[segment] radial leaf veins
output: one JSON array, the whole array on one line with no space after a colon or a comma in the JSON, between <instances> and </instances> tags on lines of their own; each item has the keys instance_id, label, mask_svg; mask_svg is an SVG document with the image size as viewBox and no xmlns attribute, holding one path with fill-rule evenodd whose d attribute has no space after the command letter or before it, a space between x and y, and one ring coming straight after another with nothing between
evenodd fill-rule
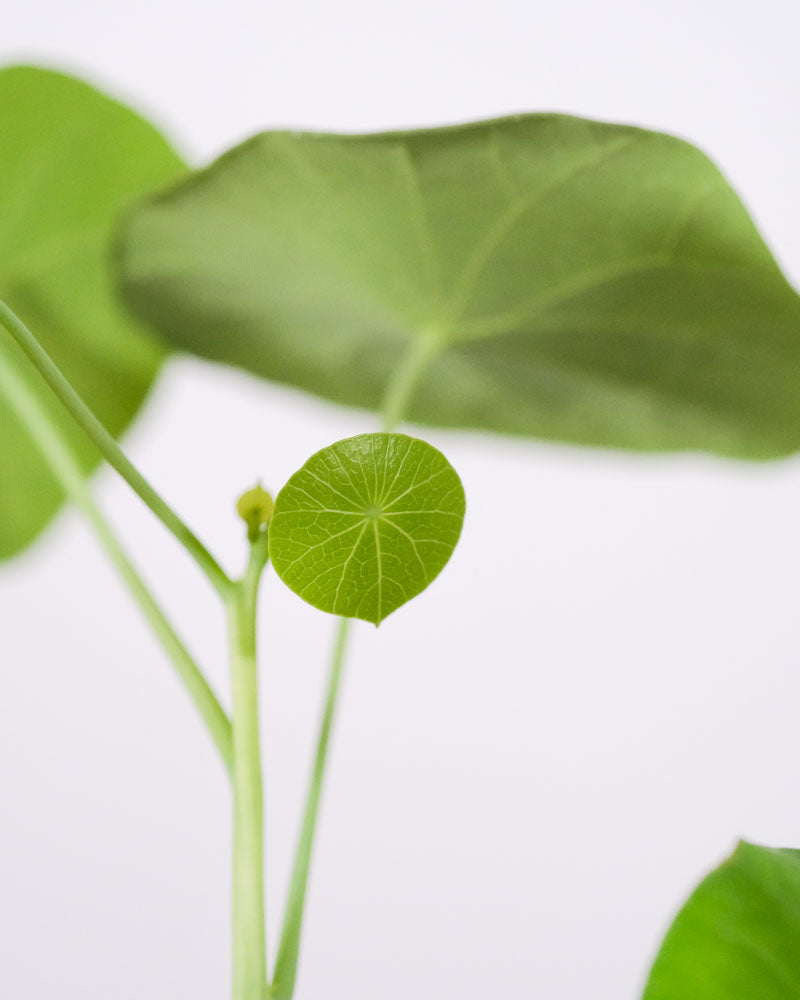
<instances>
[{"instance_id":1,"label":"radial leaf veins","mask_svg":"<svg viewBox=\"0 0 800 1000\"><path fill-rule=\"evenodd\" d=\"M457 473L439 450L421 440L397 433L373 433L347 438L316 453L292 476L277 497L270 532L270 557L278 575L291 589L313 606L334 614L366 620L377 625L392 612L427 587L447 563L460 535L465 509L464 491Z\"/></svg>"}]
</instances>

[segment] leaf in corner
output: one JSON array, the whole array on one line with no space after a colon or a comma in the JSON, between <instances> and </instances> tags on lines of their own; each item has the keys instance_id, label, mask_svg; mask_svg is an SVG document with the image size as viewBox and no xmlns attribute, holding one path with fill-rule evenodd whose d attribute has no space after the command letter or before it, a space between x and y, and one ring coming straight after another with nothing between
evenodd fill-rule
<instances>
[{"instance_id":1,"label":"leaf in corner","mask_svg":"<svg viewBox=\"0 0 800 1000\"><path fill-rule=\"evenodd\" d=\"M800 851L771 849L742 842L732 856L702 882L676 918L657 956L642 1000L794 1000L800 996Z\"/></svg>"}]
</instances>

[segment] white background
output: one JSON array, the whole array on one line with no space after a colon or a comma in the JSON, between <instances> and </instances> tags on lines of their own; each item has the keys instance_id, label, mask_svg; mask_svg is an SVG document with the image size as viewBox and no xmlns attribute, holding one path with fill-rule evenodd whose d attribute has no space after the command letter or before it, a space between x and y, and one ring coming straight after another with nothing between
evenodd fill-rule
<instances>
[{"instance_id":1,"label":"white background","mask_svg":"<svg viewBox=\"0 0 800 1000\"><path fill-rule=\"evenodd\" d=\"M298 1000L519 1000L635 1000L664 927L690 887L742 837L800 847L798 611L800 548L800 461L748 467L700 457L640 458L470 435L431 433L461 473L469 500L464 536L451 564L430 591L379 628L357 628L314 863ZM319 0L304 3L30 0L4 10L0 57L75 69L153 117L198 164L263 126L367 129L436 124L525 110L558 110L673 131L708 150L739 190L790 277L800 278L798 7L791 0L732 5L729 0L490 2ZM213 750L168 665L76 514L66 513L27 556L0 570L0 995L9 1000L222 1000L229 991L229 793ZM232 499L259 475L275 488L319 446L373 426L371 418L195 361L170 364L126 445L134 459L234 570L244 557ZM270 924L275 935L333 626L270 578L263 606L263 714L267 754ZM226 682L221 618L194 568L121 484L102 474L98 494L221 690Z\"/></svg>"}]
</instances>

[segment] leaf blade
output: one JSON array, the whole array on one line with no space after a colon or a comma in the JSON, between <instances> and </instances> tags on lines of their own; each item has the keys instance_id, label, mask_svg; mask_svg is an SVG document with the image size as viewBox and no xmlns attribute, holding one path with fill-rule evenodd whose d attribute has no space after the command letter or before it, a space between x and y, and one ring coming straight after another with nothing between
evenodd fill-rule
<instances>
[{"instance_id":1,"label":"leaf blade","mask_svg":"<svg viewBox=\"0 0 800 1000\"><path fill-rule=\"evenodd\" d=\"M800 954L796 946L800 931L800 851L770 849L742 842L731 857L703 881L676 918L656 959L642 1000L748 1000L785 1000L800 995Z\"/></svg>"},{"instance_id":2,"label":"leaf blade","mask_svg":"<svg viewBox=\"0 0 800 1000\"><path fill-rule=\"evenodd\" d=\"M800 300L784 278L738 198L713 164L694 147L668 135L556 115L530 115L441 129L359 136L273 132L256 136L171 192L142 206L121 239L119 264L124 292L135 309L160 327L176 346L345 403L377 410L389 379L417 337L438 341L408 405L407 418L425 424L482 429L585 444L646 450L700 449L734 457L768 458L800 448Z\"/></svg>"},{"instance_id":3,"label":"leaf blade","mask_svg":"<svg viewBox=\"0 0 800 1000\"><path fill-rule=\"evenodd\" d=\"M165 350L122 310L115 293L107 249L116 215L130 201L185 172L179 157L152 127L128 109L76 79L48 70L18 65L0 70L0 131L3 135L0 178L0 297L25 318L77 390L112 432L120 434L138 411L161 364ZM14 555L34 539L60 507L64 495L30 444L26 430L0 399L0 560ZM98 463L98 457L41 385L42 403L70 437L87 475ZM0 364L28 365L4 330L0 331Z\"/></svg>"},{"instance_id":4,"label":"leaf blade","mask_svg":"<svg viewBox=\"0 0 800 1000\"><path fill-rule=\"evenodd\" d=\"M330 613L367 620L376 625L431 583L447 563L460 534L465 508L464 492L456 472L443 455L429 444L402 434L359 434L315 453L289 480L276 498L269 539L271 561L282 580L307 602ZM403 525L394 522L397 517L405 517ZM400 501L404 510L394 509Z\"/></svg>"}]
</instances>

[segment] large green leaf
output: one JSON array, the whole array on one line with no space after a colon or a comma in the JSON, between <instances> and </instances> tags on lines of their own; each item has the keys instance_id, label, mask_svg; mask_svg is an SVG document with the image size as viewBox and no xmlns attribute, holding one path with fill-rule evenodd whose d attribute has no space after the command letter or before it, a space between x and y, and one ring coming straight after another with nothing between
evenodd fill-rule
<instances>
[{"instance_id":1,"label":"large green leaf","mask_svg":"<svg viewBox=\"0 0 800 1000\"><path fill-rule=\"evenodd\" d=\"M88 404L113 433L121 432L137 411L157 371L163 352L120 307L114 292L108 260L108 245L117 214L130 202L184 172L184 166L162 137L137 115L83 83L59 73L26 67L0 69L0 297L21 315ZM64 498L19 423L0 398L0 559L18 552L39 532ZM42 398L71 434L87 472L97 463L97 456L41 386ZM0 363L29 369L6 332L0 328Z\"/></svg>"},{"instance_id":2,"label":"large green leaf","mask_svg":"<svg viewBox=\"0 0 800 1000\"><path fill-rule=\"evenodd\" d=\"M277 496L269 531L269 554L277 573L290 588L317 608L343 616L359 618L377 624L431 583L447 562L459 538L465 510L464 492L458 475L440 451L425 442L403 434L375 433L345 439L316 453L289 480Z\"/></svg>"},{"instance_id":3,"label":"large green leaf","mask_svg":"<svg viewBox=\"0 0 800 1000\"><path fill-rule=\"evenodd\" d=\"M770 849L742 843L730 859L703 881L673 923L652 970L643 1000L796 1000L800 995L800 851Z\"/></svg>"},{"instance_id":4,"label":"large green leaf","mask_svg":"<svg viewBox=\"0 0 800 1000\"><path fill-rule=\"evenodd\" d=\"M129 302L180 348L316 392L343 403L376 408L397 366L410 350L432 353L406 413L416 421L639 449L704 449L732 456L771 457L800 448L800 299L785 281L737 197L711 162L692 145L662 134L557 115L532 115L437 130L358 136L273 132L257 136L227 154L211 167L139 208L120 240L121 281Z\"/></svg>"}]
</instances>

